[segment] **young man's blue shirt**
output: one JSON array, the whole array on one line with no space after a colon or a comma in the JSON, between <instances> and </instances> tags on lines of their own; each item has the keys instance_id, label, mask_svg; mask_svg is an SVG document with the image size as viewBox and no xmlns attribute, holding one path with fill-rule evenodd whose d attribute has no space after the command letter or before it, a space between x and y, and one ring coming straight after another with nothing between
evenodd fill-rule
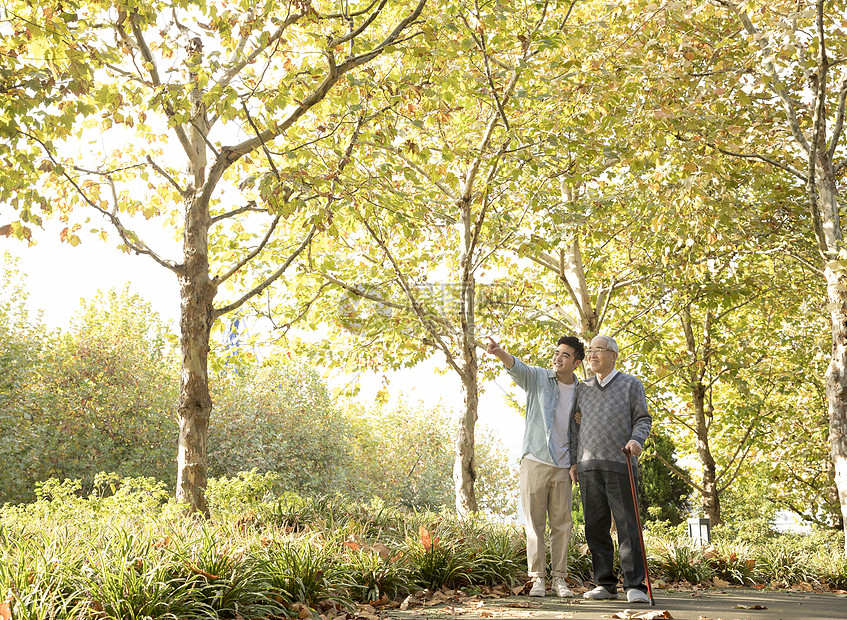
<instances>
[{"instance_id":1,"label":"young man's blue shirt","mask_svg":"<svg viewBox=\"0 0 847 620\"><path fill-rule=\"evenodd\" d=\"M540 461L560 467L570 467L568 444L564 445L564 462L559 463L555 456L556 451L552 443L552 430L560 395L559 382L553 369L530 366L513 356L514 365L507 371L517 385L526 392L526 417L522 451L522 455L531 455ZM570 419L573 415L575 398L568 414ZM574 374L574 381L578 382Z\"/></svg>"}]
</instances>

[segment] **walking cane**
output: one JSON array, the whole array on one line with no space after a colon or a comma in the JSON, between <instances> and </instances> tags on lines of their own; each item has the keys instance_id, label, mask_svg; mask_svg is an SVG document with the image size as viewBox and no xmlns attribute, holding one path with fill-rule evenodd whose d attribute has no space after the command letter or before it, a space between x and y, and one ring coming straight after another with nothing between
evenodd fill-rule
<instances>
[{"instance_id":1,"label":"walking cane","mask_svg":"<svg viewBox=\"0 0 847 620\"><path fill-rule=\"evenodd\" d=\"M624 447L623 451L626 456L626 460L632 495L642 554L643 564L650 602L651 606L655 606L655 601L653 597L646 556L646 550L643 537L637 493L631 462L631 451Z\"/></svg>"}]
</instances>

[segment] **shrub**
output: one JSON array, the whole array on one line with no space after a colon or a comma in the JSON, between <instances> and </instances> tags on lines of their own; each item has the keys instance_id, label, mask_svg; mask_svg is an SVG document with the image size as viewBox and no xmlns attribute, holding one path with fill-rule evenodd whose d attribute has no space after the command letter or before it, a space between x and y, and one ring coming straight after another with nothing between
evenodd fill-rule
<instances>
[{"instance_id":1,"label":"shrub","mask_svg":"<svg viewBox=\"0 0 847 620\"><path fill-rule=\"evenodd\" d=\"M741 585L751 585L755 583L758 576L754 554L752 546L746 543L716 541L706 552L715 571L715 576L730 583Z\"/></svg>"},{"instance_id":2,"label":"shrub","mask_svg":"<svg viewBox=\"0 0 847 620\"><path fill-rule=\"evenodd\" d=\"M678 538L666 540L656 551L650 559L655 571L667 581L684 581L692 584L696 584L711 578L714 574L714 570L704 554L702 549L694 546L691 541Z\"/></svg>"},{"instance_id":3,"label":"shrub","mask_svg":"<svg viewBox=\"0 0 847 620\"><path fill-rule=\"evenodd\" d=\"M789 536L784 536L767 543L759 548L756 559L756 570L759 580L765 583L775 583L794 584L815 579L815 572L811 565L809 554L798 541Z\"/></svg>"},{"instance_id":4,"label":"shrub","mask_svg":"<svg viewBox=\"0 0 847 620\"><path fill-rule=\"evenodd\" d=\"M347 586L353 599L367 602L380 600L384 596L392 599L411 590L409 567L404 563L402 554L381 548L370 546L364 547L354 544L348 546L346 551L340 559L339 571L344 573Z\"/></svg>"},{"instance_id":5,"label":"shrub","mask_svg":"<svg viewBox=\"0 0 847 620\"><path fill-rule=\"evenodd\" d=\"M824 549L818 551L811 559L812 564L817 570L816 580L823 585L840 590L847 590L847 558L845 558L842 550L835 550Z\"/></svg>"},{"instance_id":6,"label":"shrub","mask_svg":"<svg viewBox=\"0 0 847 620\"><path fill-rule=\"evenodd\" d=\"M285 603L299 602L314 606L326 601L343 602L342 587L340 576L332 555L327 551L313 538L286 541L275 543L268 548L262 558L262 567L271 591Z\"/></svg>"},{"instance_id":7,"label":"shrub","mask_svg":"<svg viewBox=\"0 0 847 620\"><path fill-rule=\"evenodd\" d=\"M412 582L423 588L435 590L444 586L456 587L470 583L471 564L465 549L455 540L442 540L441 536L431 534L425 527L421 525L418 537L407 537L404 551L410 566L411 578Z\"/></svg>"},{"instance_id":8,"label":"shrub","mask_svg":"<svg viewBox=\"0 0 847 620\"><path fill-rule=\"evenodd\" d=\"M223 518L239 515L249 512L264 511L268 509L267 504L272 501L275 496L274 489L279 480L279 476L274 472L260 473L255 468L249 472L243 471L232 477L211 478L208 482L207 489L207 497L210 509L218 514Z\"/></svg>"},{"instance_id":9,"label":"shrub","mask_svg":"<svg viewBox=\"0 0 847 620\"><path fill-rule=\"evenodd\" d=\"M568 570L571 577L584 583L588 581L592 578L592 565L591 558L585 538L584 530L584 526L574 526L568 551Z\"/></svg>"},{"instance_id":10,"label":"shrub","mask_svg":"<svg viewBox=\"0 0 847 620\"><path fill-rule=\"evenodd\" d=\"M468 579L472 584L493 586L501 584L512 586L524 577L526 570L525 536L518 528L502 524L489 522L482 517L473 518L466 517L459 522L460 529L456 535L466 549L465 554L469 559Z\"/></svg>"},{"instance_id":11,"label":"shrub","mask_svg":"<svg viewBox=\"0 0 847 620\"><path fill-rule=\"evenodd\" d=\"M347 470L349 438L347 424L332 401L327 389L315 371L302 365L274 360L263 367L253 366L227 371L212 383L214 407L209 429L209 472L214 477L235 477L239 472L250 470L262 474L273 472L278 476L276 490L294 490L305 495L327 495L343 489Z\"/></svg>"}]
</instances>

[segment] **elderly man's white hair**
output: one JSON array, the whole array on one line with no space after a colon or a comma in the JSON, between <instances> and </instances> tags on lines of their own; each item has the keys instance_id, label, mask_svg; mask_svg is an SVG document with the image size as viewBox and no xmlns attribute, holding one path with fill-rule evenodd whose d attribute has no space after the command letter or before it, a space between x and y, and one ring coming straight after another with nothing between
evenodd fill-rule
<instances>
[{"instance_id":1,"label":"elderly man's white hair","mask_svg":"<svg viewBox=\"0 0 847 620\"><path fill-rule=\"evenodd\" d=\"M617 343L614 338L604 335L598 335L594 338L601 338L605 340L607 349L617 353L619 353L619 348Z\"/></svg>"}]
</instances>

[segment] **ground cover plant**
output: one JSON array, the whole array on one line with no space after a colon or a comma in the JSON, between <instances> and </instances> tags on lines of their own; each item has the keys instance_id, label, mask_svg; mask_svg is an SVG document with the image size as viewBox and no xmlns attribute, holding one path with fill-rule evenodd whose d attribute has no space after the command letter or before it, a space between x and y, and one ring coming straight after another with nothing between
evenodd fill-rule
<instances>
[{"instance_id":1,"label":"ground cover plant","mask_svg":"<svg viewBox=\"0 0 847 620\"><path fill-rule=\"evenodd\" d=\"M187 517L158 481L101 475L91 491L83 492L79 481L49 481L38 486L36 502L0 508L0 590L4 595L0 617L17 619L68 618L210 618L357 617L362 605L396 606L440 589L468 594L519 593L526 584L524 534L521 526L482 517L460 518L450 511L418 511L387 505L383 500L351 501L338 496L315 498L272 493L273 476L253 473L211 481L209 497L214 511L211 520ZM841 554L841 534L825 530L808 536L766 534L764 543L725 539L704 548L694 546L680 527L651 525L645 536L651 572L656 587L749 585L840 590L847 586L847 563ZM576 589L590 587L590 560L581 526L575 528L570 552L571 582Z\"/></svg>"}]
</instances>

